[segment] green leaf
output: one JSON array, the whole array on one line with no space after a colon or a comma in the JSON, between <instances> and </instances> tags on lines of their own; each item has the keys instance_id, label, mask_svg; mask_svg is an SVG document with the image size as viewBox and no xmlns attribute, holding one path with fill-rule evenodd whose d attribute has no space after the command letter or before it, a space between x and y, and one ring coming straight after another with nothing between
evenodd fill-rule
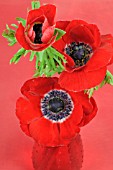
<instances>
[{"instance_id":1,"label":"green leaf","mask_svg":"<svg viewBox=\"0 0 113 170\"><path fill-rule=\"evenodd\" d=\"M61 62L56 55L55 57L54 55L54 58L62 69L64 69L64 67Z\"/></svg>"},{"instance_id":2,"label":"green leaf","mask_svg":"<svg viewBox=\"0 0 113 170\"><path fill-rule=\"evenodd\" d=\"M93 90L98 90L99 88L99 86L97 86L93 88L95 89Z\"/></svg>"},{"instance_id":3,"label":"green leaf","mask_svg":"<svg viewBox=\"0 0 113 170\"><path fill-rule=\"evenodd\" d=\"M9 30L11 29L9 27L7 23L6 25L6 29Z\"/></svg>"},{"instance_id":4,"label":"green leaf","mask_svg":"<svg viewBox=\"0 0 113 170\"><path fill-rule=\"evenodd\" d=\"M26 50L24 54L25 57L30 51L31 50Z\"/></svg>"},{"instance_id":5,"label":"green leaf","mask_svg":"<svg viewBox=\"0 0 113 170\"><path fill-rule=\"evenodd\" d=\"M11 63L15 63L16 64L24 54L26 50L23 48L21 48L14 56L10 61L10 65Z\"/></svg>"},{"instance_id":6,"label":"green leaf","mask_svg":"<svg viewBox=\"0 0 113 170\"><path fill-rule=\"evenodd\" d=\"M108 84L113 85L113 75L108 71L107 70L106 75L104 79L99 85L92 88L84 91L86 93L89 95L89 98L92 96L95 90L99 90L99 88L101 88L106 84Z\"/></svg>"},{"instance_id":7,"label":"green leaf","mask_svg":"<svg viewBox=\"0 0 113 170\"><path fill-rule=\"evenodd\" d=\"M12 27L17 28L19 27L15 24L11 24Z\"/></svg>"},{"instance_id":8,"label":"green leaf","mask_svg":"<svg viewBox=\"0 0 113 170\"><path fill-rule=\"evenodd\" d=\"M7 39L9 43L16 42L17 42L16 38L14 37L6 36L5 38Z\"/></svg>"},{"instance_id":9,"label":"green leaf","mask_svg":"<svg viewBox=\"0 0 113 170\"><path fill-rule=\"evenodd\" d=\"M26 20L22 18L18 17L17 16L16 20L21 22L24 27L26 24Z\"/></svg>"},{"instance_id":10,"label":"green leaf","mask_svg":"<svg viewBox=\"0 0 113 170\"><path fill-rule=\"evenodd\" d=\"M45 60L46 51L44 50L45 51L36 52L36 72L34 76L34 77L38 76L42 76L44 74Z\"/></svg>"},{"instance_id":11,"label":"green leaf","mask_svg":"<svg viewBox=\"0 0 113 170\"><path fill-rule=\"evenodd\" d=\"M57 35L56 40L59 40L66 32L63 30L56 28L55 27L54 35Z\"/></svg>"},{"instance_id":12,"label":"green leaf","mask_svg":"<svg viewBox=\"0 0 113 170\"><path fill-rule=\"evenodd\" d=\"M10 28L9 27L7 23L6 25L6 29L5 32L7 29L7 33L15 33L15 30L14 30Z\"/></svg>"},{"instance_id":13,"label":"green leaf","mask_svg":"<svg viewBox=\"0 0 113 170\"><path fill-rule=\"evenodd\" d=\"M14 38L13 33L11 36L11 34L6 31L8 30L5 30L2 34L3 37L7 39Z\"/></svg>"},{"instance_id":14,"label":"green leaf","mask_svg":"<svg viewBox=\"0 0 113 170\"><path fill-rule=\"evenodd\" d=\"M44 58L45 50L38 52L39 60L41 63L43 59Z\"/></svg>"},{"instance_id":15,"label":"green leaf","mask_svg":"<svg viewBox=\"0 0 113 170\"><path fill-rule=\"evenodd\" d=\"M51 65L49 61L49 59L50 59L48 55L47 50L45 52L44 58L49 69L51 69Z\"/></svg>"},{"instance_id":16,"label":"green leaf","mask_svg":"<svg viewBox=\"0 0 113 170\"><path fill-rule=\"evenodd\" d=\"M111 85L113 85L113 75L108 71L107 70L106 77L105 78L107 83Z\"/></svg>"},{"instance_id":17,"label":"green leaf","mask_svg":"<svg viewBox=\"0 0 113 170\"><path fill-rule=\"evenodd\" d=\"M46 50L49 57L49 60L51 65L54 70L56 70L56 66L55 62L53 58L53 54L51 53L49 49Z\"/></svg>"},{"instance_id":18,"label":"green leaf","mask_svg":"<svg viewBox=\"0 0 113 170\"><path fill-rule=\"evenodd\" d=\"M16 42L16 39L8 44L10 46L14 46L12 45L16 44L17 40Z\"/></svg>"},{"instance_id":19,"label":"green leaf","mask_svg":"<svg viewBox=\"0 0 113 170\"><path fill-rule=\"evenodd\" d=\"M47 75L49 77L53 76L53 75L57 72L53 70L53 71L48 72Z\"/></svg>"},{"instance_id":20,"label":"green leaf","mask_svg":"<svg viewBox=\"0 0 113 170\"><path fill-rule=\"evenodd\" d=\"M108 84L113 85L113 79L111 80L109 80Z\"/></svg>"},{"instance_id":21,"label":"green leaf","mask_svg":"<svg viewBox=\"0 0 113 170\"><path fill-rule=\"evenodd\" d=\"M64 68L61 68L59 65L57 68L58 75L59 74L64 70Z\"/></svg>"},{"instance_id":22,"label":"green leaf","mask_svg":"<svg viewBox=\"0 0 113 170\"><path fill-rule=\"evenodd\" d=\"M39 67L39 55L37 51L36 54L36 71Z\"/></svg>"},{"instance_id":23,"label":"green leaf","mask_svg":"<svg viewBox=\"0 0 113 170\"><path fill-rule=\"evenodd\" d=\"M31 51L30 60L31 61L33 61L34 57L36 53L36 51Z\"/></svg>"},{"instance_id":24,"label":"green leaf","mask_svg":"<svg viewBox=\"0 0 113 170\"><path fill-rule=\"evenodd\" d=\"M53 48L51 47L50 47L45 50L40 52L36 52L36 71L34 77L35 75L35 77L44 75L49 76L51 76L56 73L61 73L64 69L64 67L62 63L65 61L64 56Z\"/></svg>"},{"instance_id":25,"label":"green leaf","mask_svg":"<svg viewBox=\"0 0 113 170\"><path fill-rule=\"evenodd\" d=\"M94 88L91 88L88 92L89 98L91 98L93 96L94 92Z\"/></svg>"},{"instance_id":26,"label":"green leaf","mask_svg":"<svg viewBox=\"0 0 113 170\"><path fill-rule=\"evenodd\" d=\"M39 68L40 76L44 75L43 74L43 70L45 65L45 61L46 51L45 50L40 52L39 53L39 57L40 63ZM45 56L44 57L44 55L45 55Z\"/></svg>"},{"instance_id":27,"label":"green leaf","mask_svg":"<svg viewBox=\"0 0 113 170\"><path fill-rule=\"evenodd\" d=\"M106 82L105 78L100 84L98 87L100 87L98 89L103 87L106 83Z\"/></svg>"},{"instance_id":28,"label":"green leaf","mask_svg":"<svg viewBox=\"0 0 113 170\"><path fill-rule=\"evenodd\" d=\"M85 95L86 94L88 94L88 96L90 99L93 95L95 90L97 90L101 87L100 86L96 86L90 89L86 90L84 90Z\"/></svg>"},{"instance_id":29,"label":"green leaf","mask_svg":"<svg viewBox=\"0 0 113 170\"><path fill-rule=\"evenodd\" d=\"M49 77L56 73L56 69L55 65L53 70L53 66L50 61L51 56L48 51L47 49L41 52L36 52L36 71L34 77L41 76L44 74L45 75L48 77ZM54 58L53 61L54 63Z\"/></svg>"},{"instance_id":30,"label":"green leaf","mask_svg":"<svg viewBox=\"0 0 113 170\"><path fill-rule=\"evenodd\" d=\"M36 78L36 77L40 76L39 73L39 72L40 71L36 70L34 75L32 76Z\"/></svg>"},{"instance_id":31,"label":"green leaf","mask_svg":"<svg viewBox=\"0 0 113 170\"><path fill-rule=\"evenodd\" d=\"M15 37L15 30L10 29L8 25L6 25L6 29L3 31L2 36L6 38L8 37L12 38L10 37Z\"/></svg>"},{"instance_id":32,"label":"green leaf","mask_svg":"<svg viewBox=\"0 0 113 170\"><path fill-rule=\"evenodd\" d=\"M7 45L12 46L17 42L17 41L15 37L15 30L14 30L10 28L9 27L6 23L6 29L3 31L2 36L7 39L7 41L10 43Z\"/></svg>"},{"instance_id":33,"label":"green leaf","mask_svg":"<svg viewBox=\"0 0 113 170\"><path fill-rule=\"evenodd\" d=\"M39 0L35 0L31 2L32 9L38 9L40 6L40 1Z\"/></svg>"},{"instance_id":34,"label":"green leaf","mask_svg":"<svg viewBox=\"0 0 113 170\"><path fill-rule=\"evenodd\" d=\"M51 76L50 70L48 66L47 64L43 71L46 76L49 77Z\"/></svg>"},{"instance_id":35,"label":"green leaf","mask_svg":"<svg viewBox=\"0 0 113 170\"><path fill-rule=\"evenodd\" d=\"M60 57L65 64L66 62L66 60L65 60L63 55L54 48L53 47L49 47L46 49L49 49L51 53L53 53L55 55Z\"/></svg>"}]
</instances>

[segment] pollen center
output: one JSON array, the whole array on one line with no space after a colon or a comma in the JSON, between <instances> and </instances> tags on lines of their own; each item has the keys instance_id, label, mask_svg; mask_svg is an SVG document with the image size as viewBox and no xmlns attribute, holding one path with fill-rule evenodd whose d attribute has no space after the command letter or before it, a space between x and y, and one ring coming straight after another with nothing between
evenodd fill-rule
<instances>
[{"instance_id":1,"label":"pollen center","mask_svg":"<svg viewBox=\"0 0 113 170\"><path fill-rule=\"evenodd\" d=\"M75 63L75 67L78 67L83 66L88 62L92 55L92 49L89 45L84 43L81 43L77 42L79 43L72 42L72 43L67 45L65 49L66 54L70 56L74 61Z\"/></svg>"},{"instance_id":2,"label":"pollen center","mask_svg":"<svg viewBox=\"0 0 113 170\"><path fill-rule=\"evenodd\" d=\"M36 24L33 26L33 30L35 33L34 43L37 44L42 44L41 38L42 36L42 24Z\"/></svg>"},{"instance_id":3,"label":"pollen center","mask_svg":"<svg viewBox=\"0 0 113 170\"><path fill-rule=\"evenodd\" d=\"M49 110L51 110L53 112L57 113L64 109L64 104L63 100L62 100L59 98L52 98L54 99L50 99L49 104Z\"/></svg>"},{"instance_id":4,"label":"pollen center","mask_svg":"<svg viewBox=\"0 0 113 170\"><path fill-rule=\"evenodd\" d=\"M61 123L67 119L71 114L73 110L74 106L73 107L73 102L70 95L66 92L62 90L52 90L47 93L46 93L44 97L41 101L41 110L44 117L49 120L55 123L59 122Z\"/></svg>"}]
</instances>

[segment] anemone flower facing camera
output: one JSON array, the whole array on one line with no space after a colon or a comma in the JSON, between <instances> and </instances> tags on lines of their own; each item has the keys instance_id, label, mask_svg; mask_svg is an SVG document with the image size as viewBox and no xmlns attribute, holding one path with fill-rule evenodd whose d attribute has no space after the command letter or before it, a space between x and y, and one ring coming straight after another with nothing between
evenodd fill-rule
<instances>
[{"instance_id":1,"label":"anemone flower facing camera","mask_svg":"<svg viewBox=\"0 0 113 170\"><path fill-rule=\"evenodd\" d=\"M97 26L93 24L89 24L84 21L80 20L74 20L69 22L67 21L61 21L57 22L56 27L57 27L66 31L66 34L58 41L52 46L55 48L59 51L64 55L67 62L67 63L63 65L65 66L65 70L61 73L59 80L61 87L68 89L66 90L79 91L87 89L94 87L102 82L105 77L107 69L107 66L113 62L113 39L112 35L101 35Z\"/></svg>"},{"instance_id":2,"label":"anemone flower facing camera","mask_svg":"<svg viewBox=\"0 0 113 170\"><path fill-rule=\"evenodd\" d=\"M60 146L69 144L72 139L74 139L79 132L80 131L80 127L85 125L89 123L97 113L97 107L95 102L93 98L89 99L87 95L82 92L72 92L65 90L58 85L58 79L56 78L46 78L38 77L40 78L35 78L27 81L23 86L21 89L21 91L25 98L21 97L17 100L16 111L16 113L20 121L21 127L24 132L29 136L30 136L36 140L39 144L46 146Z\"/></svg>"}]
</instances>

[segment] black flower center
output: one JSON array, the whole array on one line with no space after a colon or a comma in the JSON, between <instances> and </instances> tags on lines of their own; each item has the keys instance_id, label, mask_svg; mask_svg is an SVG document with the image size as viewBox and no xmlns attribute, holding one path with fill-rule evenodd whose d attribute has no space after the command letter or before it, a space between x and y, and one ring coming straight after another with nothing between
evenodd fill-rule
<instances>
[{"instance_id":1,"label":"black flower center","mask_svg":"<svg viewBox=\"0 0 113 170\"><path fill-rule=\"evenodd\" d=\"M52 98L54 99L50 99L49 104L49 110L51 110L53 112L57 113L62 110L64 109L64 104L63 100L62 100L59 98Z\"/></svg>"},{"instance_id":2,"label":"black flower center","mask_svg":"<svg viewBox=\"0 0 113 170\"><path fill-rule=\"evenodd\" d=\"M64 91L60 90L52 90L48 92L41 101L41 109L42 113L46 119L48 119L53 122L60 122L60 123L66 120L71 114L73 110L73 102L69 94Z\"/></svg>"},{"instance_id":3,"label":"black flower center","mask_svg":"<svg viewBox=\"0 0 113 170\"><path fill-rule=\"evenodd\" d=\"M35 33L34 43L37 44L42 44L41 38L42 36L42 24L36 24L33 26L33 30Z\"/></svg>"},{"instance_id":4,"label":"black flower center","mask_svg":"<svg viewBox=\"0 0 113 170\"><path fill-rule=\"evenodd\" d=\"M75 67L78 67L83 66L88 62L92 55L92 48L88 45L83 43L79 43L78 41L78 43L72 42L70 45L69 43L65 49L66 54L67 54L73 59L75 63Z\"/></svg>"}]
</instances>

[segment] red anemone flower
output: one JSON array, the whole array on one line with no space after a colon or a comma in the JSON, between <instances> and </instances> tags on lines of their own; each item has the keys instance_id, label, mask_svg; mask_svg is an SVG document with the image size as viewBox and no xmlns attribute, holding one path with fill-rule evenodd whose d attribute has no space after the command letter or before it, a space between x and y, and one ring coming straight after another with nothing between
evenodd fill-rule
<instances>
[{"instance_id":1,"label":"red anemone flower","mask_svg":"<svg viewBox=\"0 0 113 170\"><path fill-rule=\"evenodd\" d=\"M59 51L64 55L67 62L64 66L65 66L65 70L60 74L59 83L62 87L68 89L66 90L80 91L86 89L88 89L100 84L105 77L107 68L107 65L111 64L113 61L113 37L110 35L102 35L101 37L99 30L96 25L92 24L89 24L84 21L80 20L74 20L70 22L66 21L61 21L57 22L56 27L57 27L66 31L66 33L62 38L62 39L54 43L53 46L55 48Z\"/></svg>"},{"instance_id":2,"label":"red anemone flower","mask_svg":"<svg viewBox=\"0 0 113 170\"><path fill-rule=\"evenodd\" d=\"M65 90L59 86L58 82L58 78L50 78L38 77L40 78L35 78L27 81L23 86L21 89L21 91L25 98L21 97L17 100L16 109L16 114L20 121L21 127L24 132L29 136L30 136L40 144L46 146L60 146L69 144L70 141L76 137L80 130L80 127L85 125L89 123L97 113L97 106L94 99L92 98L89 99L87 95L82 92L73 92Z\"/></svg>"},{"instance_id":3,"label":"red anemone flower","mask_svg":"<svg viewBox=\"0 0 113 170\"><path fill-rule=\"evenodd\" d=\"M17 41L21 44L21 46L27 50L41 51L49 46L54 42L56 37L54 36L54 32L55 24L54 20L56 12L56 7L53 5L50 4L42 6L38 9L30 10L28 13L26 25L25 27L20 23L18 28L16 32L16 37Z\"/></svg>"}]
</instances>

